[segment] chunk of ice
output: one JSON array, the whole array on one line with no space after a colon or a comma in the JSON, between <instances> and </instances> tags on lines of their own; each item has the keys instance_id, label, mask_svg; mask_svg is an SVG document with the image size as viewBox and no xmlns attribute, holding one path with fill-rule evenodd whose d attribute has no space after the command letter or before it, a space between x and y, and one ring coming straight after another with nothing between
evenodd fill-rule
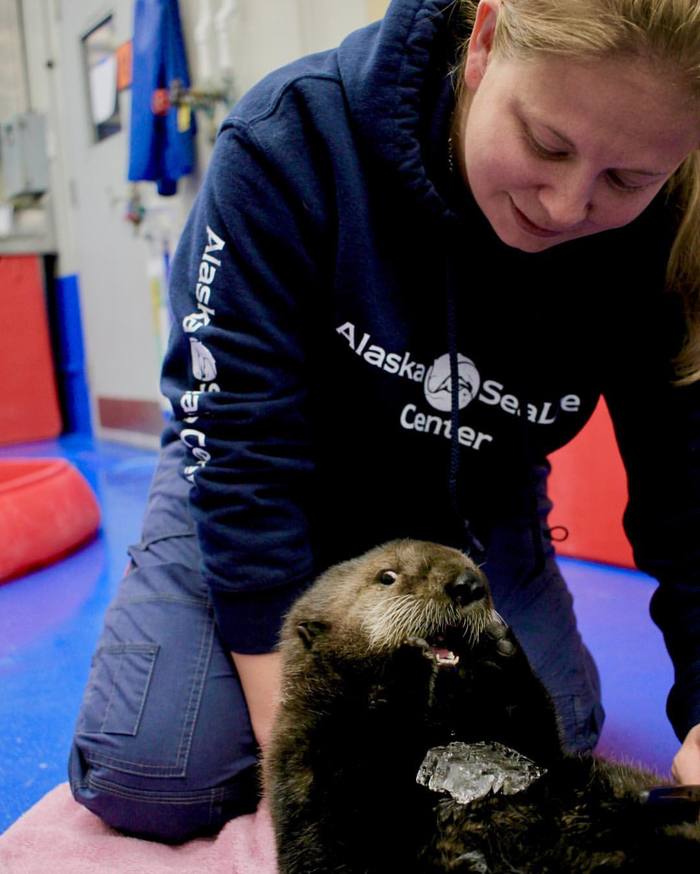
<instances>
[{"instance_id":1,"label":"chunk of ice","mask_svg":"<svg viewBox=\"0 0 700 874\"><path fill-rule=\"evenodd\" d=\"M459 803L466 804L484 797L490 793L510 795L521 792L546 773L546 770L516 751L497 742L478 742L470 744L454 742L448 745L429 749L417 775L417 782L436 792L446 792Z\"/></svg>"}]
</instances>

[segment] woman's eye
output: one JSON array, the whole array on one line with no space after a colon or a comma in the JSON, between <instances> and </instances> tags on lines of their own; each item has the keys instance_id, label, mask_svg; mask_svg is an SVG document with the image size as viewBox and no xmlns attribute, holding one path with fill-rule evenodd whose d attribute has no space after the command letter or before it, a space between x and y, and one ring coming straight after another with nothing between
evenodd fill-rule
<instances>
[{"instance_id":1,"label":"woman's eye","mask_svg":"<svg viewBox=\"0 0 700 874\"><path fill-rule=\"evenodd\" d=\"M529 131L525 130L524 134L526 142L530 148L537 156L551 160L559 160L567 158L569 153L565 151L549 149L537 141Z\"/></svg>"},{"instance_id":2,"label":"woman's eye","mask_svg":"<svg viewBox=\"0 0 700 874\"><path fill-rule=\"evenodd\" d=\"M385 570L380 574L379 578L379 582L385 585L390 585L394 583L398 578L398 574L391 570Z\"/></svg>"},{"instance_id":3,"label":"woman's eye","mask_svg":"<svg viewBox=\"0 0 700 874\"><path fill-rule=\"evenodd\" d=\"M631 184L627 183L615 172L612 171L608 173L608 178L611 186L623 192L633 193L647 188L652 183L644 184Z\"/></svg>"}]
</instances>

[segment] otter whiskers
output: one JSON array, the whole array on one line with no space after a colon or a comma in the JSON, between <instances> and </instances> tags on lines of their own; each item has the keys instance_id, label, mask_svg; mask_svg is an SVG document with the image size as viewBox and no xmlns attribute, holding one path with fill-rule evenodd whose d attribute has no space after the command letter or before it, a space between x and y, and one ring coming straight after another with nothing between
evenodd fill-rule
<instances>
[{"instance_id":1,"label":"otter whiskers","mask_svg":"<svg viewBox=\"0 0 700 874\"><path fill-rule=\"evenodd\" d=\"M504 621L493 608L473 607L466 614L452 604L438 603L433 599L427 599L410 594L399 594L371 607L362 621L362 626L368 638L368 645L371 650L383 650L396 648L412 637L430 638L452 629L462 633L470 647L475 645L485 628L491 624Z\"/></svg>"}]
</instances>

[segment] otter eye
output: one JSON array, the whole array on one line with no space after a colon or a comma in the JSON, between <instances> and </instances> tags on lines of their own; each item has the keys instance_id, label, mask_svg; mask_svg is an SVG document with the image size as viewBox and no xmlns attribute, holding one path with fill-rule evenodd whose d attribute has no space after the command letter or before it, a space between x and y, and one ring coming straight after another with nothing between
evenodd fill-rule
<instances>
[{"instance_id":1,"label":"otter eye","mask_svg":"<svg viewBox=\"0 0 700 874\"><path fill-rule=\"evenodd\" d=\"M385 585L390 585L394 583L398 578L398 574L391 570L385 570L380 574L379 578L379 582Z\"/></svg>"}]
</instances>

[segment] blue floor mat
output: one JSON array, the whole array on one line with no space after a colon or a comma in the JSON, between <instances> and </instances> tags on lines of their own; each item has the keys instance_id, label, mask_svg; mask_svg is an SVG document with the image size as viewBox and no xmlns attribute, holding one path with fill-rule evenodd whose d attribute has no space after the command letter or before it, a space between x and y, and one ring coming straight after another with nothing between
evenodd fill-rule
<instances>
[{"instance_id":1,"label":"blue floor mat","mask_svg":"<svg viewBox=\"0 0 700 874\"><path fill-rule=\"evenodd\" d=\"M156 462L156 453L71 435L55 441L0 448L0 457L66 457L85 475L98 496L103 516L101 533L92 543L59 563L0 587L0 802L0 832L7 828L19 815L66 778L66 762L71 736L103 615L123 573L127 560L126 547L137 540L148 488ZM654 585L643 574L562 558L561 566L572 590L582 633L600 667L607 718L600 750L607 755L639 762L667 773L678 744L664 716L665 698L672 680L672 671L660 634L647 615L648 603Z\"/></svg>"}]
</instances>

